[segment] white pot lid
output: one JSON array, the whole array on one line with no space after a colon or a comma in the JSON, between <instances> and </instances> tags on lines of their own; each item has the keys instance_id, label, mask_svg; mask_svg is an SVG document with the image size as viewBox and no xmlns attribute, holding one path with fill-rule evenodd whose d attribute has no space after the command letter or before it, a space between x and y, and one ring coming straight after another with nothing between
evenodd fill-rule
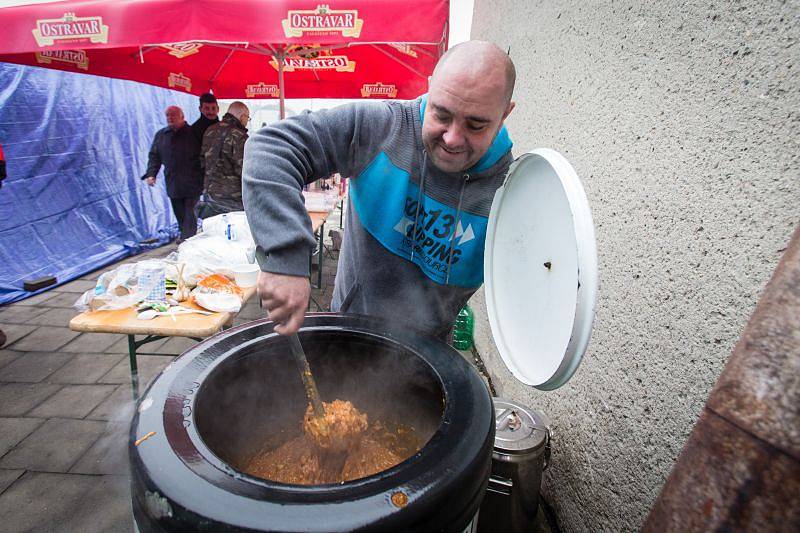
<instances>
[{"instance_id":1,"label":"white pot lid","mask_svg":"<svg viewBox=\"0 0 800 533\"><path fill-rule=\"evenodd\" d=\"M553 390L565 384L577 370L590 339L595 310L598 282L596 243L589 205L582 185L574 169L562 155L552 149L536 149L521 156L513 163L503 186L497 191L492 204L485 249L485 284L487 311L494 340L501 357L514 376L522 382L543 390Z\"/></svg>"}]
</instances>

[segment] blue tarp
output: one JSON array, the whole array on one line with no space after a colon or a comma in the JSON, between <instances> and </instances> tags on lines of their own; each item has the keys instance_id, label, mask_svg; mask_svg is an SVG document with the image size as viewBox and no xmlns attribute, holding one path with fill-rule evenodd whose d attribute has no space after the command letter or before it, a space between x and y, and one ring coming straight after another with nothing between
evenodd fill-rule
<instances>
[{"instance_id":1,"label":"blue tarp","mask_svg":"<svg viewBox=\"0 0 800 533\"><path fill-rule=\"evenodd\" d=\"M8 176L0 190L0 304L12 302L34 294L23 290L23 280L53 275L61 284L114 261L142 251L141 241L156 237L162 245L177 235L177 225L161 178L153 189L139 180L146 168L147 155L154 132L165 126L164 110L170 105L180 105L190 123L199 116L197 97L132 82L0 63L0 141L6 156Z\"/></svg>"}]
</instances>

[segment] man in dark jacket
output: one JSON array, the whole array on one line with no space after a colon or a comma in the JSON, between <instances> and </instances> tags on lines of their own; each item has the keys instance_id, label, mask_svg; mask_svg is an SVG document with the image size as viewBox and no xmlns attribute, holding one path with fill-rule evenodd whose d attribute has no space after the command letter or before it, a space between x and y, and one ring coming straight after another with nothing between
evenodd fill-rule
<instances>
[{"instance_id":1,"label":"man in dark jacket","mask_svg":"<svg viewBox=\"0 0 800 533\"><path fill-rule=\"evenodd\" d=\"M204 169L204 197L200 214L201 219L228 212L244 210L242 199L242 169L245 143L248 137L246 127L249 121L249 109L244 103L237 101L231 104L221 122L208 128L204 136L201 152L201 165Z\"/></svg>"},{"instance_id":2,"label":"man in dark jacket","mask_svg":"<svg viewBox=\"0 0 800 533\"><path fill-rule=\"evenodd\" d=\"M218 112L219 114L219 108L217 100L212 93L205 93L199 97L200 104L199 108L201 115L191 126L193 134L197 140L199 145L201 145L205 131L212 125L219 123Z\"/></svg>"},{"instance_id":3,"label":"man in dark jacket","mask_svg":"<svg viewBox=\"0 0 800 533\"><path fill-rule=\"evenodd\" d=\"M142 178L149 186L156 185L156 177L163 163L167 194L171 201L172 207L180 228L180 242L196 234L197 219L195 208L202 190L203 180L199 163L199 144L185 120L183 112L178 106L169 106L166 111L167 126L156 133L149 153L147 172Z\"/></svg>"}]
</instances>

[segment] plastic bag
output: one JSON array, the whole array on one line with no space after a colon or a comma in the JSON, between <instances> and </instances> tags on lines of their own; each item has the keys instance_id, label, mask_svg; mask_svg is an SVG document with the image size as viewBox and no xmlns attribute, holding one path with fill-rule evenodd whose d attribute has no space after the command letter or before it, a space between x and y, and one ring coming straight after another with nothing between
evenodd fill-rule
<instances>
[{"instance_id":1,"label":"plastic bag","mask_svg":"<svg viewBox=\"0 0 800 533\"><path fill-rule=\"evenodd\" d=\"M311 212L320 212L331 211L339 200L339 196L336 191L317 192L315 191L303 191L304 202L307 210Z\"/></svg>"},{"instance_id":2,"label":"plastic bag","mask_svg":"<svg viewBox=\"0 0 800 533\"><path fill-rule=\"evenodd\" d=\"M180 260L179 252L172 252L163 259L165 266L165 274L168 285L172 288L176 286L180 287L180 278L182 277L184 283L188 288L192 288L196 285L198 277L202 277L213 273L212 271L198 272L199 269ZM182 271L182 276L180 274Z\"/></svg>"},{"instance_id":3,"label":"plastic bag","mask_svg":"<svg viewBox=\"0 0 800 533\"><path fill-rule=\"evenodd\" d=\"M194 286L200 278L216 273L222 273L230 278L234 278L234 271L255 262L255 245L244 211L238 211L214 216L203 220L203 232L185 241L179 246L177 257L172 260L186 264L183 277L188 286Z\"/></svg>"},{"instance_id":4,"label":"plastic bag","mask_svg":"<svg viewBox=\"0 0 800 533\"><path fill-rule=\"evenodd\" d=\"M243 291L233 282L221 274L212 274L199 280L197 286L192 291L192 296L195 302L202 307L211 311L222 312L238 312L241 308L243 297Z\"/></svg>"},{"instance_id":5,"label":"plastic bag","mask_svg":"<svg viewBox=\"0 0 800 533\"><path fill-rule=\"evenodd\" d=\"M141 298L147 300L162 301L166 299L166 266L163 261L150 259L136 263L137 281L137 292Z\"/></svg>"},{"instance_id":6,"label":"plastic bag","mask_svg":"<svg viewBox=\"0 0 800 533\"><path fill-rule=\"evenodd\" d=\"M80 312L90 310L110 310L123 309L135 305L143 299L139 291L137 263L121 265L117 268L103 273L98 279L94 288L84 292L72 306Z\"/></svg>"},{"instance_id":7,"label":"plastic bag","mask_svg":"<svg viewBox=\"0 0 800 533\"><path fill-rule=\"evenodd\" d=\"M254 242L244 211L235 211L214 216L203 220L202 224L203 234L222 237L228 240L248 244L253 244Z\"/></svg>"},{"instance_id":8,"label":"plastic bag","mask_svg":"<svg viewBox=\"0 0 800 533\"><path fill-rule=\"evenodd\" d=\"M221 273L233 279L235 269L250 264L254 262L255 246L245 241L236 241L220 236L203 233L185 241L179 246L177 261L187 264L184 273L184 280L191 285L196 285L199 279L214 273Z\"/></svg>"}]
</instances>

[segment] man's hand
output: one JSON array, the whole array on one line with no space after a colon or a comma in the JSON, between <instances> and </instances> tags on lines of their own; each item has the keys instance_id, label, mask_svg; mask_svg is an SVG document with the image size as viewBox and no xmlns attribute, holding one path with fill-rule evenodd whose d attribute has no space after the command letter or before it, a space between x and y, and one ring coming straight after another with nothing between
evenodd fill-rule
<instances>
[{"instance_id":1,"label":"man's hand","mask_svg":"<svg viewBox=\"0 0 800 533\"><path fill-rule=\"evenodd\" d=\"M152 176L145 178L145 181L148 185L152 187L153 186L156 184L156 178Z\"/></svg>"},{"instance_id":2,"label":"man's hand","mask_svg":"<svg viewBox=\"0 0 800 533\"><path fill-rule=\"evenodd\" d=\"M302 326L310 295L310 283L306 277L277 274L262 271L259 275L258 282L258 291L262 306L267 309L269 318L277 324L273 330L282 335L289 335L296 332Z\"/></svg>"}]
</instances>

